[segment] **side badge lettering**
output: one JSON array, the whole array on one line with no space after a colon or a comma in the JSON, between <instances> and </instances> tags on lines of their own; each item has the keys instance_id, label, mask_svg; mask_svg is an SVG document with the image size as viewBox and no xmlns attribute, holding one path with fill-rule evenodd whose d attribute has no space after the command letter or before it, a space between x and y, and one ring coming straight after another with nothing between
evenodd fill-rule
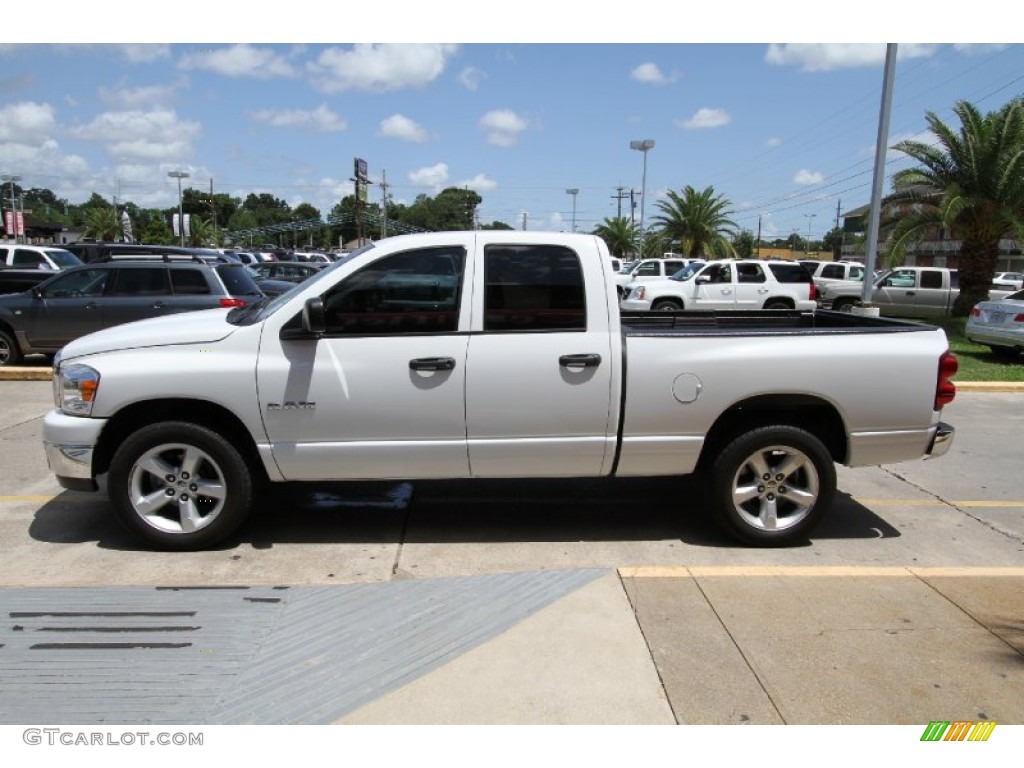
<instances>
[{"instance_id":1,"label":"side badge lettering","mask_svg":"<svg viewBox=\"0 0 1024 768\"><path fill-rule=\"evenodd\" d=\"M291 410L315 410L316 406L316 402L302 401L286 401L282 403L267 403L266 407L268 411Z\"/></svg>"}]
</instances>

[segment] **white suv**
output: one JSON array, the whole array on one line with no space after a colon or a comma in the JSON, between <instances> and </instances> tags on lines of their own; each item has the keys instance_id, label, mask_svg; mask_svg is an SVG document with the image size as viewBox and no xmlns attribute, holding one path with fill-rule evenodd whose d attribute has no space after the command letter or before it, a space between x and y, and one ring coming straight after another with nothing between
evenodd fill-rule
<instances>
[{"instance_id":1,"label":"white suv","mask_svg":"<svg viewBox=\"0 0 1024 768\"><path fill-rule=\"evenodd\" d=\"M748 260L723 260L710 262L696 270L682 272L679 277L652 281L636 286L619 302L623 311L731 310L791 309L804 311L816 309L815 288L806 269L797 262Z\"/></svg>"},{"instance_id":2,"label":"white suv","mask_svg":"<svg viewBox=\"0 0 1024 768\"><path fill-rule=\"evenodd\" d=\"M628 273L616 275L617 290L621 299L635 285L649 281L662 279L672 276L688 265L693 259L677 258L655 258L638 261Z\"/></svg>"},{"instance_id":3,"label":"white suv","mask_svg":"<svg viewBox=\"0 0 1024 768\"><path fill-rule=\"evenodd\" d=\"M843 262L819 262L811 274L812 278L819 296L823 293L829 284L846 281L863 281L865 270L863 263L841 261Z\"/></svg>"},{"instance_id":4,"label":"white suv","mask_svg":"<svg viewBox=\"0 0 1024 768\"><path fill-rule=\"evenodd\" d=\"M81 265L82 261L70 251L58 247L0 243L0 266L4 266L19 269L36 269L58 271L68 267Z\"/></svg>"}]
</instances>

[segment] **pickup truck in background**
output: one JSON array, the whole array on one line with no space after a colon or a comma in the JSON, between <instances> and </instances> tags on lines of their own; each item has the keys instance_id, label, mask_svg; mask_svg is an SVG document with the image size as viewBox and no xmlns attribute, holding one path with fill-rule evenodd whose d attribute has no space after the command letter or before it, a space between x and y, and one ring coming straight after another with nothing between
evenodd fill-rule
<instances>
[{"instance_id":1,"label":"pickup truck in background","mask_svg":"<svg viewBox=\"0 0 1024 768\"><path fill-rule=\"evenodd\" d=\"M594 235L535 232L477 231L407 235L381 240L328 267L285 295L232 310L209 310L127 324L82 337L65 346L54 362L55 408L44 418L43 441L50 468L64 488L106 491L118 519L156 549L189 550L213 546L239 528L265 483L290 481L640 477L702 474L708 499L680 499L680 510L708 508L729 532L751 545L776 546L804 540L829 509L836 491L835 463L859 467L942 455L949 449L954 430L940 419L943 406L953 400L956 365L942 330L920 324L826 312L621 313L606 245Z\"/></svg>"},{"instance_id":2,"label":"pickup truck in background","mask_svg":"<svg viewBox=\"0 0 1024 768\"><path fill-rule=\"evenodd\" d=\"M871 302L879 307L880 313L886 316L916 318L935 318L948 315L959 293L958 275L957 270L934 267L902 267L886 272L876 279L872 292ZM861 281L836 282L827 287L821 299L821 307L840 312L850 312L855 304L861 300L863 285ZM992 290L989 295L993 299L1003 298L1013 292Z\"/></svg>"},{"instance_id":3,"label":"pickup truck in background","mask_svg":"<svg viewBox=\"0 0 1024 768\"><path fill-rule=\"evenodd\" d=\"M79 266L83 263L71 252L58 247L0 243L0 294L21 292L28 290L54 275L58 271L73 266Z\"/></svg>"}]
</instances>

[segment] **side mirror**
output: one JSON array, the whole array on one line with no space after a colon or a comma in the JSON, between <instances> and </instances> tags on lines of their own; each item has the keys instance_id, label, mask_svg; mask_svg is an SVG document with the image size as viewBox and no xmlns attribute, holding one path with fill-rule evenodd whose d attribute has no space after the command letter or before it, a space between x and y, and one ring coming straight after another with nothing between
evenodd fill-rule
<instances>
[{"instance_id":1,"label":"side mirror","mask_svg":"<svg viewBox=\"0 0 1024 768\"><path fill-rule=\"evenodd\" d=\"M323 335L326 331L326 316L323 301L320 297L314 297L307 300L302 311L302 326L304 331L318 336Z\"/></svg>"},{"instance_id":2,"label":"side mirror","mask_svg":"<svg viewBox=\"0 0 1024 768\"><path fill-rule=\"evenodd\" d=\"M711 277L708 275L700 275L695 278L695 284L711 284Z\"/></svg>"}]
</instances>

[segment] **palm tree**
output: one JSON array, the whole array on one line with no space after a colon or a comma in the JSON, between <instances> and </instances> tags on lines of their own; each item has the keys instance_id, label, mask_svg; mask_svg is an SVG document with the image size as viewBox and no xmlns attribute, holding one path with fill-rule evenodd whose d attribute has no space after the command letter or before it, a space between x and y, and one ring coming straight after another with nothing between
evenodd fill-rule
<instances>
[{"instance_id":1,"label":"palm tree","mask_svg":"<svg viewBox=\"0 0 1024 768\"><path fill-rule=\"evenodd\" d=\"M122 233L122 224L114 207L94 207L87 210L85 214L85 237L103 241L112 241L118 238Z\"/></svg>"},{"instance_id":2,"label":"palm tree","mask_svg":"<svg viewBox=\"0 0 1024 768\"><path fill-rule=\"evenodd\" d=\"M667 240L682 242L686 257L695 258L713 255L720 258L734 255L735 251L729 239L733 234L737 226L729 217L729 201L720 195L715 195L714 189L710 186L699 192L688 184L682 191L682 195L670 190L667 194L668 200L659 200L657 204L660 213L652 218L657 229Z\"/></svg>"},{"instance_id":3,"label":"palm tree","mask_svg":"<svg viewBox=\"0 0 1024 768\"><path fill-rule=\"evenodd\" d=\"M965 101L958 102L953 110L962 125L957 133L930 111L926 115L928 125L939 141L936 146L913 140L900 142L893 148L910 156L923 166L897 172L893 177L894 193L885 199L885 206L905 206L909 212L899 217L890 235L889 250L893 257L901 257L910 245L920 240L934 227L944 227L961 241L958 263L960 291L952 309L953 316L966 317L977 302L987 299L996 264L1000 239L1012 235L1024 239L1024 100L1016 98L997 111L982 115L975 106Z\"/></svg>"},{"instance_id":4,"label":"palm tree","mask_svg":"<svg viewBox=\"0 0 1024 768\"><path fill-rule=\"evenodd\" d=\"M604 240L613 256L622 257L636 252L639 244L639 228L624 217L606 218L591 232Z\"/></svg>"},{"instance_id":5,"label":"palm tree","mask_svg":"<svg viewBox=\"0 0 1024 768\"><path fill-rule=\"evenodd\" d=\"M214 231L211 223L206 220L195 215L191 215L189 222L189 232L186 236L186 244L193 247L202 247L210 245L213 241L214 237Z\"/></svg>"}]
</instances>

